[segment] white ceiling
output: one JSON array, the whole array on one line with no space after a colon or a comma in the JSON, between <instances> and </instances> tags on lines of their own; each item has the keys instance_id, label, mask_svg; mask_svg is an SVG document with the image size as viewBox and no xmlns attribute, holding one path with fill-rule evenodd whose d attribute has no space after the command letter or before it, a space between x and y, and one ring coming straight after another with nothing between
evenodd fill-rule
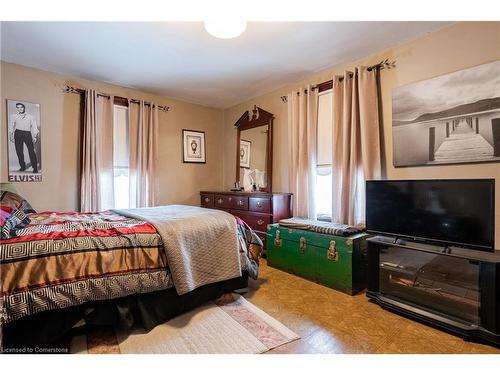
<instances>
[{"instance_id":1,"label":"white ceiling","mask_svg":"<svg viewBox=\"0 0 500 375\"><path fill-rule=\"evenodd\" d=\"M354 60L387 48L450 24L450 22L291 22L249 23L246 32L237 38L227 40L217 39L206 33L202 22L2 22L1 39L1 60L59 73L126 86L194 103L221 108L226 108L271 91L327 67Z\"/></svg>"}]
</instances>

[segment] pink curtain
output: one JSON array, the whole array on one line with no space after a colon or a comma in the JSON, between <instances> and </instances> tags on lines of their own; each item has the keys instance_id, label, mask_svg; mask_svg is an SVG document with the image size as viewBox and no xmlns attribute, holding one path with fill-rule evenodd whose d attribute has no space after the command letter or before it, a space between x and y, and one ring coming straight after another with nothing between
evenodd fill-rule
<instances>
[{"instance_id":1,"label":"pink curtain","mask_svg":"<svg viewBox=\"0 0 500 375\"><path fill-rule=\"evenodd\" d=\"M113 173L113 97L99 95L95 90L86 90L85 97L85 104L82 134L82 140L81 185L80 210L84 212L92 212L106 210L114 206Z\"/></svg>"},{"instance_id":2,"label":"pink curtain","mask_svg":"<svg viewBox=\"0 0 500 375\"><path fill-rule=\"evenodd\" d=\"M154 102L146 105L142 99L139 103L129 100L129 154L130 182L129 188L130 200L130 207L149 207L155 205L156 185L155 171L156 167L158 131L158 109Z\"/></svg>"},{"instance_id":3,"label":"pink curtain","mask_svg":"<svg viewBox=\"0 0 500 375\"><path fill-rule=\"evenodd\" d=\"M375 69L369 70L365 67L358 67L354 74L350 72L345 72L344 76L335 76L333 80L333 106L332 183L332 218L333 222L355 225L364 224L365 220L365 181L372 179L381 179L381 161L379 111L377 83L377 73Z\"/></svg>"},{"instance_id":4,"label":"pink curtain","mask_svg":"<svg viewBox=\"0 0 500 375\"><path fill-rule=\"evenodd\" d=\"M296 216L316 219L315 183L316 173L316 144L318 100L318 93L309 86L306 91L301 88L298 96L296 92L288 94L288 133L289 155L289 189L293 196L293 215Z\"/></svg>"}]
</instances>

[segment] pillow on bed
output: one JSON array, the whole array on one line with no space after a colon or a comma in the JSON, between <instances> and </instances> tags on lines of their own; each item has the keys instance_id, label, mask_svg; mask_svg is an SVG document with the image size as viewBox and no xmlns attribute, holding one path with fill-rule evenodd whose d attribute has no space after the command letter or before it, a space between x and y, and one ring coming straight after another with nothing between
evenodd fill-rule
<instances>
[{"instance_id":1,"label":"pillow on bed","mask_svg":"<svg viewBox=\"0 0 500 375\"><path fill-rule=\"evenodd\" d=\"M37 213L26 200L17 194L9 191L1 191L0 204L3 206L8 206L14 209L20 209L26 214L33 213Z\"/></svg>"},{"instance_id":2,"label":"pillow on bed","mask_svg":"<svg viewBox=\"0 0 500 375\"><path fill-rule=\"evenodd\" d=\"M16 230L21 229L27 226L30 222L30 220L24 211L20 208L14 208L9 205L4 205L2 202L0 205L0 224L1 228L0 233L0 239L9 239L16 236Z\"/></svg>"}]
</instances>

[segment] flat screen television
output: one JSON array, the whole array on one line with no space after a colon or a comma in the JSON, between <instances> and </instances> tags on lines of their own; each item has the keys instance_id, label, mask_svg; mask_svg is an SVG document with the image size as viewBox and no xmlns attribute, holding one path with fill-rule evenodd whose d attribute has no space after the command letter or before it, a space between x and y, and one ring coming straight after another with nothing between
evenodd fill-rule
<instances>
[{"instance_id":1,"label":"flat screen television","mask_svg":"<svg viewBox=\"0 0 500 375\"><path fill-rule=\"evenodd\" d=\"M366 181L366 226L369 233L387 235L451 246L458 246L487 251L494 251L495 179L455 179L453 180L388 180Z\"/></svg>"}]
</instances>

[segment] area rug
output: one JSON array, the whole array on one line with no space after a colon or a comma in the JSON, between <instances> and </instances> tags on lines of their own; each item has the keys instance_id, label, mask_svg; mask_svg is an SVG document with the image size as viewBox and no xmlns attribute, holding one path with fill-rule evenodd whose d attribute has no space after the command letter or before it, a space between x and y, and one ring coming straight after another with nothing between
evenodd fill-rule
<instances>
[{"instance_id":1,"label":"area rug","mask_svg":"<svg viewBox=\"0 0 500 375\"><path fill-rule=\"evenodd\" d=\"M148 332L142 330L126 331L101 330L82 336L75 337L71 343L71 353L80 354L225 354L260 354L300 338L299 336L279 322L237 294L226 294L217 301L202 306L156 327Z\"/></svg>"}]
</instances>

